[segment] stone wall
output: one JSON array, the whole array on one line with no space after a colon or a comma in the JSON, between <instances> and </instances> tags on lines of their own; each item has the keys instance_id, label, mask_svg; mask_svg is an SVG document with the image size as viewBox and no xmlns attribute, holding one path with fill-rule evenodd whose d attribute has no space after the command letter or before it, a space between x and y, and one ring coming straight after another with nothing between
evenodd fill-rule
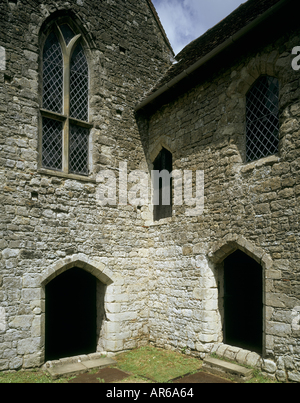
<instances>
[{"instance_id":1,"label":"stone wall","mask_svg":"<svg viewBox=\"0 0 300 403\"><path fill-rule=\"evenodd\" d=\"M98 349L115 352L135 347L148 341L148 282L149 272L146 268L147 260L148 236L140 210L133 206L100 206L96 197L96 174L101 169L108 168L116 173L120 161L126 160L130 169L138 168L145 160L133 111L134 106L154 84L170 64L170 50L146 1L94 1L90 0L10 2L5 0L0 3L0 19L1 23L0 42L2 57L0 67L0 211L0 370L24 368L38 366L44 362L45 322L45 285L64 270L75 266L91 272L99 279L105 289L105 319L98 335ZM51 22L61 16L68 16L80 29L87 43L90 78L90 120L93 126L91 130L91 173L89 177L78 177L57 172L45 172L40 169L38 152L41 92L40 72L41 64L41 36Z\"/></svg>"},{"instance_id":2,"label":"stone wall","mask_svg":"<svg viewBox=\"0 0 300 403\"><path fill-rule=\"evenodd\" d=\"M146 151L149 167L162 146L168 149L173 153L173 169L204 170L204 213L195 217L187 217L184 206L173 206L173 216L152 224L149 218L149 235L155 244L150 249L153 278L149 295L150 313L149 321L151 342L158 346L204 355L215 350L223 340L222 325L222 312L219 306L222 291L218 289L218 276L224 258L235 250L240 249L260 263L263 269L263 283L264 323L263 346L264 370L281 380L300 381L300 348L299 329L296 323L299 318L300 295L299 280L300 263L299 246L299 210L300 178L299 174L300 148L299 136L300 130L299 73L291 68L293 47L300 43L299 31L295 30L254 51L242 52L230 62L228 57L226 67L214 68L196 74L198 80L194 87L162 106L148 118L149 147ZM280 138L279 153L250 163L245 163L245 94L258 77L265 74L277 77L280 84ZM147 127L141 123L141 130Z\"/></svg>"},{"instance_id":3,"label":"stone wall","mask_svg":"<svg viewBox=\"0 0 300 403\"><path fill-rule=\"evenodd\" d=\"M105 318L98 334L98 350L114 352L130 349L149 342L161 347L184 351L200 357L212 352L231 357L238 355L240 360L257 359L253 354L223 345L222 320L218 283L223 259L238 248L262 264L264 275L264 371L282 380L299 381L299 298L299 146L299 73L291 68L291 49L300 44L299 31L290 33L255 52L245 53L214 73L185 93L160 109L147 120L135 120L134 107L161 76L170 64L170 51L146 1L92 1L88 0L2 2L0 6L1 31L0 36L0 134L0 211L0 370L35 367L44 364L45 321L45 285L70 267L80 267L98 278L98 293L104 301ZM40 75L41 55L40 37L44 29L59 15L68 15L80 28L86 38L90 71L91 175L86 178L40 170L38 153L41 91ZM184 206L174 206L173 217L153 223L151 205L139 207L132 205L101 206L96 196L100 186L95 179L100 169L110 169L118 178L119 162L127 162L129 172L137 168L147 173L162 146L173 152L174 169L204 170L205 192L204 214L192 217L186 215ZM245 164L245 93L261 74L275 75L280 83L280 154ZM97 314L104 314L101 303Z\"/></svg>"}]
</instances>

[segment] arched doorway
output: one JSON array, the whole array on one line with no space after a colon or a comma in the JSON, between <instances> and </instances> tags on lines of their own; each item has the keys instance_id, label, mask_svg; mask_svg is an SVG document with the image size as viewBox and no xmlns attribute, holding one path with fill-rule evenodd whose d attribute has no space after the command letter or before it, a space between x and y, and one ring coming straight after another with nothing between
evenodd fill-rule
<instances>
[{"instance_id":1,"label":"arched doorway","mask_svg":"<svg viewBox=\"0 0 300 403\"><path fill-rule=\"evenodd\" d=\"M224 343L257 352L258 354L262 354L263 336L263 279L262 268L260 264L240 250L237 250L224 260Z\"/></svg>"},{"instance_id":2,"label":"arched doorway","mask_svg":"<svg viewBox=\"0 0 300 403\"><path fill-rule=\"evenodd\" d=\"M45 290L45 360L52 360L65 357L96 352L97 338L97 282L100 282L93 275L77 267L73 267L56 277L46 285Z\"/></svg>"}]
</instances>

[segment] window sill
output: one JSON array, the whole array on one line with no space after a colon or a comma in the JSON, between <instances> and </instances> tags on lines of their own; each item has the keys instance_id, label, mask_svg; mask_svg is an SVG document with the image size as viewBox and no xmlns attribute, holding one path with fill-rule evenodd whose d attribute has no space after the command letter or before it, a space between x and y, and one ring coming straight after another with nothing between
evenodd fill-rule
<instances>
[{"instance_id":1,"label":"window sill","mask_svg":"<svg viewBox=\"0 0 300 403\"><path fill-rule=\"evenodd\" d=\"M96 179L93 177L84 176L73 174L66 173L58 171L50 170L42 168L39 168L37 172L41 174L45 174L50 176L54 176L67 179L72 179L80 181L87 182L96 183Z\"/></svg>"},{"instance_id":2,"label":"window sill","mask_svg":"<svg viewBox=\"0 0 300 403\"><path fill-rule=\"evenodd\" d=\"M240 172L242 173L246 173L256 168L259 168L263 166L270 165L280 162L280 157L277 155L270 155L272 156L265 157L255 161L250 162L241 167Z\"/></svg>"},{"instance_id":3,"label":"window sill","mask_svg":"<svg viewBox=\"0 0 300 403\"><path fill-rule=\"evenodd\" d=\"M149 228L150 227L154 226L158 226L171 223L173 221L173 217L166 217L168 218L163 218L157 221L151 221L151 223L148 223Z\"/></svg>"}]
</instances>

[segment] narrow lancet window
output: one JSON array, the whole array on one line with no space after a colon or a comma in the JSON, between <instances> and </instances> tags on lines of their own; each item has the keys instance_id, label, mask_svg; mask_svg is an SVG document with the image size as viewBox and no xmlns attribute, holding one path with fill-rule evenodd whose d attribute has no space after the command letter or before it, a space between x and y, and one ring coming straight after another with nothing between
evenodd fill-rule
<instances>
[{"instance_id":1,"label":"narrow lancet window","mask_svg":"<svg viewBox=\"0 0 300 403\"><path fill-rule=\"evenodd\" d=\"M246 157L247 161L252 161L274 154L278 152L279 136L279 120L278 116L279 110L278 106L279 94L279 84L276 78L268 76L261 76L255 83L248 93L246 101Z\"/></svg>"}]
</instances>

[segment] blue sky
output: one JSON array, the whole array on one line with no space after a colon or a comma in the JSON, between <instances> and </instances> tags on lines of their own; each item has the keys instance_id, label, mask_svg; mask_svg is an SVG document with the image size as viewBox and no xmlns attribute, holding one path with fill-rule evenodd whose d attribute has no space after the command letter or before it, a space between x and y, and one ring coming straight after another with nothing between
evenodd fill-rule
<instances>
[{"instance_id":1,"label":"blue sky","mask_svg":"<svg viewBox=\"0 0 300 403\"><path fill-rule=\"evenodd\" d=\"M240 5L247 0L234 0L152 0L175 53L176 54L185 46L190 42L201 35L224 18Z\"/></svg>"}]
</instances>

